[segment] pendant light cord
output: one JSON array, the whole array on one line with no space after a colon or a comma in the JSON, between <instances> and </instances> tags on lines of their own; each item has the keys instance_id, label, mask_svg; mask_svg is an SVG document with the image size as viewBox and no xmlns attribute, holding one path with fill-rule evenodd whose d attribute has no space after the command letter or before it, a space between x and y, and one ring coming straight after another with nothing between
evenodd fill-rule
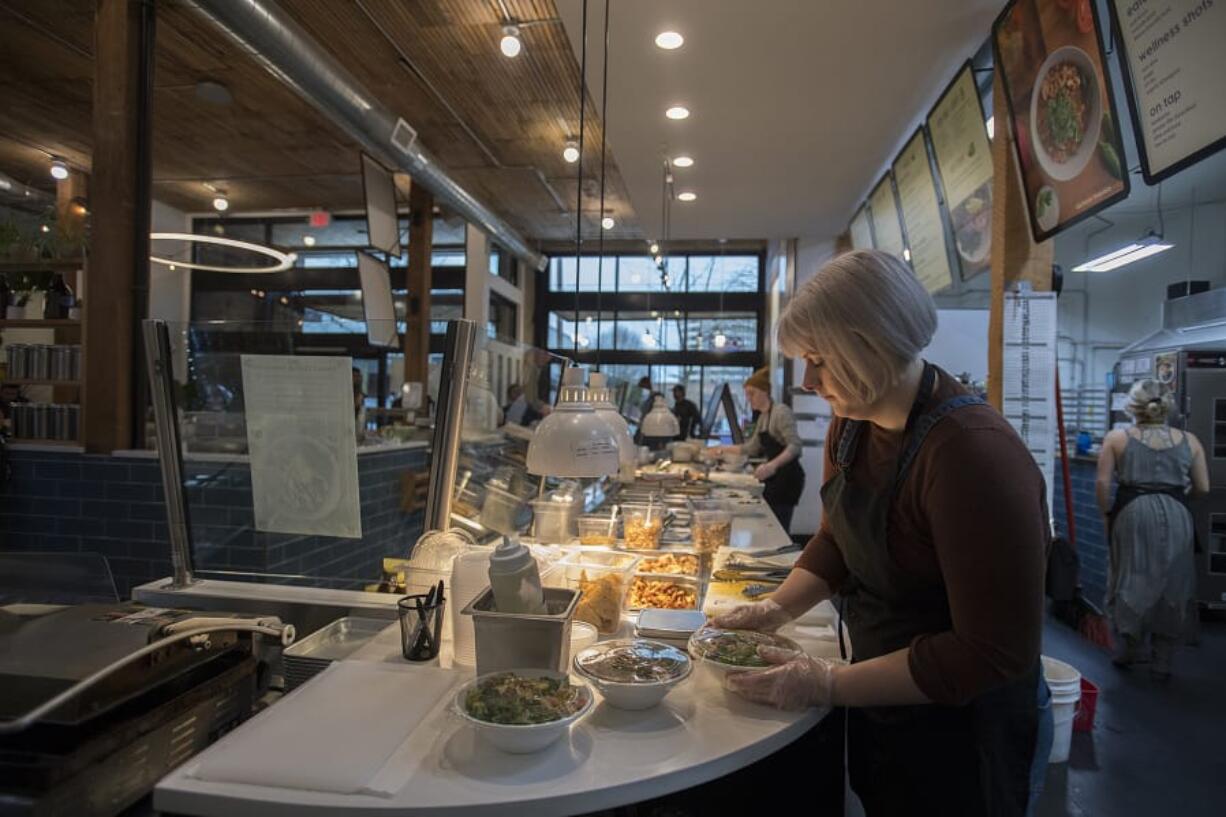
<instances>
[{"instance_id":1,"label":"pendant light cord","mask_svg":"<svg viewBox=\"0 0 1226 817\"><path fill-rule=\"evenodd\" d=\"M583 0L582 7L581 72L579 84L579 153L577 179L576 227L575 248L576 274L574 308L574 353L577 357L579 349L579 306L582 224L583 182L583 153L585 133L585 111L587 56L588 0Z\"/></svg>"},{"instance_id":2,"label":"pendant light cord","mask_svg":"<svg viewBox=\"0 0 1226 817\"><path fill-rule=\"evenodd\" d=\"M602 83L601 133L600 187L599 204L601 227L598 237L598 261L596 336L596 361L598 370L602 353L600 335L602 316L603 262L604 256L604 227L603 222L605 211L607 136L608 69L610 40L609 25L611 0L605 0L604 29L604 43ZM576 311L576 328L578 325L578 315Z\"/></svg>"}]
</instances>

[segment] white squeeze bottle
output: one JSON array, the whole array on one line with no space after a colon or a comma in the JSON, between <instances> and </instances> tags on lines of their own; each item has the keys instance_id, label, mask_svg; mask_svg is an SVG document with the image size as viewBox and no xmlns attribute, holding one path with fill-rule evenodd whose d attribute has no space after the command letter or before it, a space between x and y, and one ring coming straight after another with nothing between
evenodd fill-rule
<instances>
[{"instance_id":1,"label":"white squeeze bottle","mask_svg":"<svg viewBox=\"0 0 1226 817\"><path fill-rule=\"evenodd\" d=\"M497 611L501 613L518 613L541 614L546 612L538 564L528 548L522 545L516 536L506 536L490 556L489 577Z\"/></svg>"}]
</instances>

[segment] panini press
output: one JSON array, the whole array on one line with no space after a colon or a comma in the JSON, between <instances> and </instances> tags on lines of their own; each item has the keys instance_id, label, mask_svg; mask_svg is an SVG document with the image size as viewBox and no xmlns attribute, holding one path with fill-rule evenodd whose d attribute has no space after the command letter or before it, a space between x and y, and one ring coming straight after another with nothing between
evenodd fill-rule
<instances>
[{"instance_id":1,"label":"panini press","mask_svg":"<svg viewBox=\"0 0 1226 817\"><path fill-rule=\"evenodd\" d=\"M229 630L178 641L143 657L103 679L17 733L0 734L0 817L60 817L112 817L137 801L166 774L249 716L267 671L259 656L268 646L248 633ZM142 607L131 603L69 606L16 604L0 607L0 726L9 725L85 678L165 636L167 628L183 630L248 617Z\"/></svg>"}]
</instances>

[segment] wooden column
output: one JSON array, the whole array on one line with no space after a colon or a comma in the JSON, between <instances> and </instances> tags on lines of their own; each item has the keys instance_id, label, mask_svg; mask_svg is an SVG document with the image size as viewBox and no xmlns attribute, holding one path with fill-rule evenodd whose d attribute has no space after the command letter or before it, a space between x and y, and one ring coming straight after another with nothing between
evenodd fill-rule
<instances>
[{"instance_id":1,"label":"wooden column","mask_svg":"<svg viewBox=\"0 0 1226 817\"><path fill-rule=\"evenodd\" d=\"M1018 282L1028 281L1035 292L1050 290L1054 247L1051 240L1036 245L1032 239L1022 184L1009 124L1005 113L1008 109L1000 72L995 72L993 91L993 110L997 112L997 125L991 147L993 160L993 193L989 343L989 402L999 410L1003 410L1003 349L1004 293Z\"/></svg>"},{"instance_id":2,"label":"wooden column","mask_svg":"<svg viewBox=\"0 0 1226 817\"><path fill-rule=\"evenodd\" d=\"M405 355L405 381L427 383L430 325L430 296L432 256L433 195L422 186L414 183L410 192L410 221L407 278L407 313L406 332L402 344Z\"/></svg>"},{"instance_id":3,"label":"wooden column","mask_svg":"<svg viewBox=\"0 0 1226 817\"><path fill-rule=\"evenodd\" d=\"M84 358L87 410L83 418L86 450L102 453L132 447L133 379L145 375L134 370L134 291L137 265L148 265L147 225L143 254L136 234L148 221L148 202L140 195L141 161L148 162L141 131L148 123L142 115L142 4L123 0L97 0L95 24L95 72L93 99L92 223L88 294L84 311Z\"/></svg>"}]
</instances>

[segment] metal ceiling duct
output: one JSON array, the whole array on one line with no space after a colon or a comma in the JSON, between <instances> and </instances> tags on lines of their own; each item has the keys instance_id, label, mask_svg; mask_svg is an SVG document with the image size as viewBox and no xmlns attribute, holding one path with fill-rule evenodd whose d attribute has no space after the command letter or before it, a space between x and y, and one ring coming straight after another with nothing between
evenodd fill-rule
<instances>
[{"instance_id":1,"label":"metal ceiling duct","mask_svg":"<svg viewBox=\"0 0 1226 817\"><path fill-rule=\"evenodd\" d=\"M417 143L415 131L381 103L272 0L192 0L189 4L265 67L360 143L365 150L387 165L408 173L415 184L420 184L503 247L539 270L545 269L546 257L530 246L522 235L449 176L439 162Z\"/></svg>"}]
</instances>

